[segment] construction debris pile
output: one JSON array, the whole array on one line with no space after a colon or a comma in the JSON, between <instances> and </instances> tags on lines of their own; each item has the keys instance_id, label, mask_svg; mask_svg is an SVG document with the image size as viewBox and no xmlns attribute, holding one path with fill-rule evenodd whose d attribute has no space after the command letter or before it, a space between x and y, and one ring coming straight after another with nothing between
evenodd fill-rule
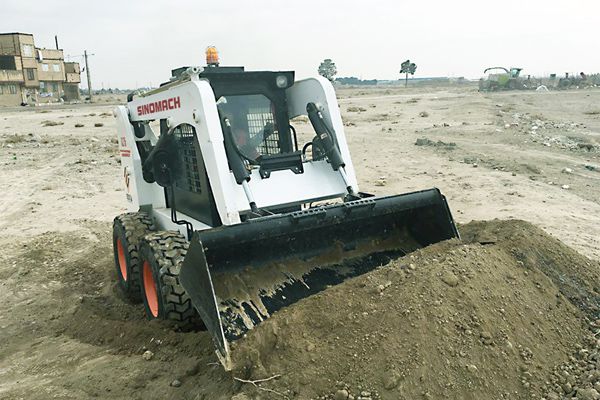
<instances>
[{"instance_id":1,"label":"construction debris pile","mask_svg":"<svg viewBox=\"0 0 600 400\"><path fill-rule=\"evenodd\" d=\"M548 147L556 147L569 150L580 150L595 151L598 147L596 144L589 141L584 141L579 138L569 135L569 133L578 133L585 132L586 126L574 122L570 123L545 120L526 114L521 114L515 113L513 118L517 125L520 126L522 132L530 135L532 142L542 144Z\"/></svg>"},{"instance_id":2,"label":"construction debris pile","mask_svg":"<svg viewBox=\"0 0 600 400\"><path fill-rule=\"evenodd\" d=\"M534 90L547 92L549 88L555 90L582 89L596 87L600 84L600 79L599 74L588 75L583 72L576 74L565 73L563 77L558 77L557 74L551 74L546 77L537 77L521 74L522 68L491 67L484 70L485 77L480 78L479 83L479 92L490 92L510 90Z\"/></svg>"},{"instance_id":3,"label":"construction debris pile","mask_svg":"<svg viewBox=\"0 0 600 400\"><path fill-rule=\"evenodd\" d=\"M348 281L281 311L235 344L236 377L248 381L267 380L253 384L243 384L236 398L364 399L493 399L563 398L600 399L600 352L594 335L600 326L596 320L600 298L596 290L600 266L527 223L519 221L472 222L461 228L463 242L455 240L434 245L397 260L368 274Z\"/></svg>"}]
</instances>

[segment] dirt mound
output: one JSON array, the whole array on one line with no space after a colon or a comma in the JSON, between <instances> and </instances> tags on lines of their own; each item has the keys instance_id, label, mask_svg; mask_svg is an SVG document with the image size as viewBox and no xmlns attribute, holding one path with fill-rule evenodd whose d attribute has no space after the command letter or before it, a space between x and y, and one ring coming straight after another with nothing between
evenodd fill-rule
<instances>
[{"instance_id":1,"label":"dirt mound","mask_svg":"<svg viewBox=\"0 0 600 400\"><path fill-rule=\"evenodd\" d=\"M4 248L0 261L9 267L0 276L0 294L0 331L7 345L0 346L0 358L6 367L0 380L0 398L46 399L49 394L63 398L130 398L255 400L260 399L430 399L526 399L533 398L559 399L563 396L593 400L600 389L600 346L594 335L599 328L597 287L599 266L531 225L520 221L474 222L460 228L464 240L447 242L421 250L372 272L329 289L281 311L232 346L237 368L229 374L218 364L208 332L182 332L174 326L146 321L141 305L129 305L117 291L109 224L79 221L87 230L63 233L50 232L37 236L26 244L15 243ZM243 381L272 378L255 386Z\"/></svg>"},{"instance_id":2,"label":"dirt mound","mask_svg":"<svg viewBox=\"0 0 600 400\"><path fill-rule=\"evenodd\" d=\"M348 281L281 311L234 344L232 351L236 365L234 377L251 380L278 377L261 383L260 389L248 383L241 388L249 395L298 398L375 399L459 398L464 399L539 398L550 390L547 381L560 385L559 379L549 379L557 369L563 370L590 335L586 316L595 319L599 302L597 290L599 266L528 223L517 221L473 222L461 228L463 240L441 243L409 255L371 273Z\"/></svg>"}]
</instances>

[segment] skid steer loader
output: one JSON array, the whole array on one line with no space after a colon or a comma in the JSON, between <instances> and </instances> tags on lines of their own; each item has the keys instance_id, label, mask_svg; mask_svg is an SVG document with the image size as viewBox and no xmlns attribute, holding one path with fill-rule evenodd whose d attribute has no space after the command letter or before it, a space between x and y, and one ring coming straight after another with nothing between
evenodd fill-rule
<instances>
[{"instance_id":1,"label":"skid steer loader","mask_svg":"<svg viewBox=\"0 0 600 400\"><path fill-rule=\"evenodd\" d=\"M230 368L229 344L281 308L338 283L386 264L389 260L437 242L459 236L444 196L436 189L379 198L359 191L334 90L329 80L319 77L295 81L294 72L245 71L243 67L221 67L214 61L205 67L185 67L172 71L172 80L149 92L129 94L126 105L115 108L128 212L115 218L113 226L113 241L119 284L129 297L143 301L149 319L173 319L184 325L199 317L212 336L218 357L226 369ZM291 120L302 115L315 133L311 141L300 144Z\"/></svg>"}]
</instances>

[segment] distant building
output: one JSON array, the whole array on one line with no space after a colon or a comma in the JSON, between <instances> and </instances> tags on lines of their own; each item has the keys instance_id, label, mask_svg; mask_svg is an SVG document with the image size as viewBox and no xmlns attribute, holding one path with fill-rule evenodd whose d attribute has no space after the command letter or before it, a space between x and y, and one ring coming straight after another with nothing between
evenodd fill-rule
<instances>
[{"instance_id":1,"label":"distant building","mask_svg":"<svg viewBox=\"0 0 600 400\"><path fill-rule=\"evenodd\" d=\"M24 33L0 33L0 105L11 106L25 104L34 104L63 101L79 100L80 67L77 62L65 62L62 49L52 49L36 48L33 35Z\"/></svg>"}]
</instances>

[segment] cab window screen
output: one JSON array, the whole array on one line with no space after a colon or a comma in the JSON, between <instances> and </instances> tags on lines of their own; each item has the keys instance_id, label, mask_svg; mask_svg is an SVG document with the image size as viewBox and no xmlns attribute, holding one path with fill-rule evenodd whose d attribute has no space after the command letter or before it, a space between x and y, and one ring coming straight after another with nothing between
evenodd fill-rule
<instances>
[{"instance_id":1,"label":"cab window screen","mask_svg":"<svg viewBox=\"0 0 600 400\"><path fill-rule=\"evenodd\" d=\"M230 122L234 139L236 146L242 155L250 161L254 161L259 157L265 155L281 154L281 149L279 133L275 117L273 112L274 108L273 103L264 95L257 94L255 95L246 95L224 96L220 97L217 102L218 107L221 117L227 118Z\"/></svg>"}]
</instances>

